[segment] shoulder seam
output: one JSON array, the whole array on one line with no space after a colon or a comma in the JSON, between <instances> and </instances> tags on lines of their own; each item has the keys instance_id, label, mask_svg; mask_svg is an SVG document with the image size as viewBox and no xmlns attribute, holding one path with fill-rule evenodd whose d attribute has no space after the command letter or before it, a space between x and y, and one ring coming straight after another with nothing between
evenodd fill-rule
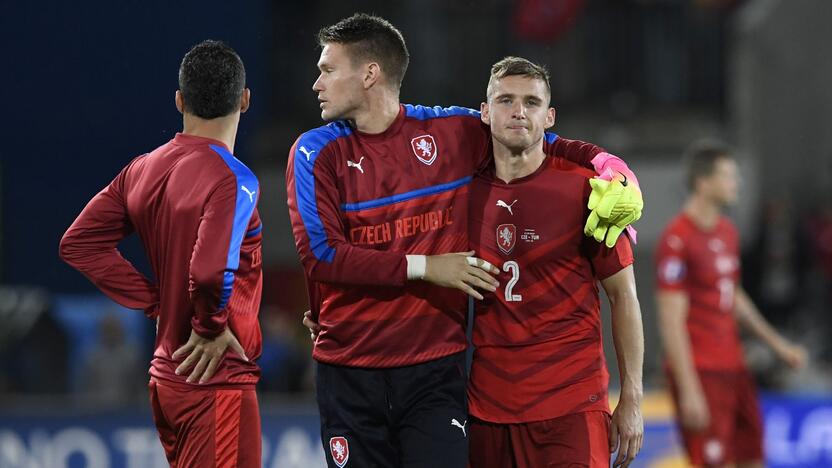
<instances>
[{"instance_id":1,"label":"shoulder seam","mask_svg":"<svg viewBox=\"0 0 832 468\"><path fill-rule=\"evenodd\" d=\"M299 136L294 144L294 151L291 155L291 158L296 159L301 156L305 156L307 161L312 161L316 160L318 155L322 154L331 144L341 138L349 137L353 133L351 128L343 121L336 121L329 124L325 125L306 131ZM308 141L314 139L318 141Z\"/></svg>"}]
</instances>

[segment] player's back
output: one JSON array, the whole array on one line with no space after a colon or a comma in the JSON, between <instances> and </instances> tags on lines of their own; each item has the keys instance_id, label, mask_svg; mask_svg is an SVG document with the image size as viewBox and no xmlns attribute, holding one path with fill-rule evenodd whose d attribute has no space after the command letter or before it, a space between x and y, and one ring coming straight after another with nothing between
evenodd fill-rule
<instances>
[{"instance_id":1,"label":"player's back","mask_svg":"<svg viewBox=\"0 0 832 468\"><path fill-rule=\"evenodd\" d=\"M656 265L658 289L662 291L681 291L687 295L689 305L687 323L695 365L701 369L735 369L744 367L741 345L733 312L736 289L740 274L739 251L739 239L736 229L727 217L722 216L713 229L707 230L696 225L693 219L683 212L669 222L657 245Z\"/></svg>"},{"instance_id":2,"label":"player's back","mask_svg":"<svg viewBox=\"0 0 832 468\"><path fill-rule=\"evenodd\" d=\"M476 348L469 389L471 415L490 422L511 423L545 420L576 412L593 410L608 411L606 396L608 376L602 348L599 292L596 279L608 276L632 262L632 251L626 238L619 241L615 249L608 249L583 235L583 226L588 212L586 205L589 192L587 180L593 173L560 159L548 158L535 173L507 184L491 176L476 179L472 185L469 232L472 250L504 271L498 291L477 303L473 339Z\"/></svg>"},{"instance_id":3,"label":"player's back","mask_svg":"<svg viewBox=\"0 0 832 468\"><path fill-rule=\"evenodd\" d=\"M228 324L252 360L260 355L261 339L257 319L261 287L261 248L260 221L256 209L258 183L253 173L230 153L222 142L178 133L174 139L150 153L134 160L123 172L123 194L130 220L145 248L159 288L159 320L151 376L181 383L187 376L175 376L174 371L177 364L171 358L172 353L187 341L192 329L198 326L194 319L197 307L216 311L227 308ZM228 352L224 363L208 384L251 384L257 381L259 371L253 362L247 363Z\"/></svg>"}]
</instances>

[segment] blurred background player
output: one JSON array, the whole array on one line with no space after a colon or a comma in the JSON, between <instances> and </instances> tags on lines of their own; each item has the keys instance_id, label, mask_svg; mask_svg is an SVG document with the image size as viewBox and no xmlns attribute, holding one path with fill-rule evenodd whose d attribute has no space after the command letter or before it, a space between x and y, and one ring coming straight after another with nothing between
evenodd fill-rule
<instances>
[{"instance_id":1,"label":"blurred background player","mask_svg":"<svg viewBox=\"0 0 832 468\"><path fill-rule=\"evenodd\" d=\"M582 234L590 190L586 182L594 173L558 158L547 157L543 150L544 130L555 123L555 110L549 106L551 95L547 70L525 59L510 56L493 65L487 92L487 102L482 104L482 121L491 127L495 165L476 178L472 186L469 234L472 249L504 271L503 289L475 304L473 342L476 347L469 386L470 436L470 459L472 468L508 467L525 468L548 466L554 462L593 467L609 467L611 451L618 450L615 466L629 466L642 446L643 428L640 406L642 395L643 330L632 267L633 255L629 239L620 239L611 249ZM598 279L604 287L612 306L612 326L622 383L621 394L611 422L607 391L609 377L603 352Z\"/></svg>"},{"instance_id":2,"label":"blurred background player","mask_svg":"<svg viewBox=\"0 0 832 468\"><path fill-rule=\"evenodd\" d=\"M256 208L259 195L258 178L232 154L240 115L249 108L250 92L245 86L245 67L235 51L219 41L203 41L192 48L181 61L176 107L183 115L183 131L166 144L131 161L113 181L89 202L61 239L60 256L89 279L103 292L124 307L144 310L146 315L157 320L156 344L150 371L150 400L157 429L171 467L232 466L260 468L260 420L255 388L260 372L253 360L261 353L261 335L257 318L261 295L261 223ZM119 241L136 231L148 255L156 282L149 280L117 251Z\"/></svg>"},{"instance_id":3,"label":"blurred background player","mask_svg":"<svg viewBox=\"0 0 832 468\"><path fill-rule=\"evenodd\" d=\"M399 92L410 59L402 34L386 20L360 13L319 31L320 75L312 87L317 93L323 119L331 124L303 133L292 148L286 174L289 209L298 253L306 272L312 319L321 321L313 355L317 362L317 391L322 441L330 468L349 462L385 466L464 466L468 449L465 431L458 428L467 420L464 367L466 300L455 288L481 300L479 290L494 291L498 284L490 275L498 271L467 253L468 192L473 173L488 162L490 138L476 111L464 108L431 108L399 104ZM629 172L620 160L593 145L559 138L549 134L545 151L571 158L585 166Z\"/></svg>"},{"instance_id":4,"label":"blurred background player","mask_svg":"<svg viewBox=\"0 0 832 468\"><path fill-rule=\"evenodd\" d=\"M689 168L688 179L690 194L681 212L666 227L657 246L657 300L660 331L665 351L666 363L678 423L690 462L698 466L725 466L754 467L763 466L763 429L756 388L744 360L738 326L745 328L771 348L785 362L796 369L806 363L806 351L783 338L761 315L738 281L740 274L738 233L733 224L721 211L736 202L739 182L737 165L730 148L718 142L699 141L688 149Z\"/></svg>"}]
</instances>

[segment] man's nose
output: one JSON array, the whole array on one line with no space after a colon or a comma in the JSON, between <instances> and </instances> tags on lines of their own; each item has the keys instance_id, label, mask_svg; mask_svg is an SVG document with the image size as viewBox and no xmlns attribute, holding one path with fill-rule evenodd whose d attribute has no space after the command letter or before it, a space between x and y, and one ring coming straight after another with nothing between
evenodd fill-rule
<instances>
[{"instance_id":1,"label":"man's nose","mask_svg":"<svg viewBox=\"0 0 832 468\"><path fill-rule=\"evenodd\" d=\"M512 111L512 117L521 119L525 119L525 114L526 110L525 106L521 103L518 103L513 106Z\"/></svg>"}]
</instances>

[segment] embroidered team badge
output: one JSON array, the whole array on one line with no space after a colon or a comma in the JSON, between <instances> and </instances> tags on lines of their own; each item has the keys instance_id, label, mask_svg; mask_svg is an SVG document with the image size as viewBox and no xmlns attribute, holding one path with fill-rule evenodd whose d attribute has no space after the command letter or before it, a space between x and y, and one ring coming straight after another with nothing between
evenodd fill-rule
<instances>
[{"instance_id":1,"label":"embroidered team badge","mask_svg":"<svg viewBox=\"0 0 832 468\"><path fill-rule=\"evenodd\" d=\"M500 251L501 251L505 254L511 253L516 243L516 226L513 224L502 224L497 227L496 233L497 245Z\"/></svg>"},{"instance_id":2,"label":"embroidered team badge","mask_svg":"<svg viewBox=\"0 0 832 468\"><path fill-rule=\"evenodd\" d=\"M437 147L434 138L430 135L423 135L412 139L411 142L412 150L419 161L427 165L431 165L435 160L437 156Z\"/></svg>"},{"instance_id":3,"label":"embroidered team badge","mask_svg":"<svg viewBox=\"0 0 832 468\"><path fill-rule=\"evenodd\" d=\"M684 262L679 257L669 257L661 262L658 269L660 277L665 283L672 284L678 284L685 278L686 272L686 267Z\"/></svg>"},{"instance_id":4,"label":"embroidered team badge","mask_svg":"<svg viewBox=\"0 0 832 468\"><path fill-rule=\"evenodd\" d=\"M343 468L347 463L349 459L349 447L346 438L341 436L337 437L332 437L329 442L332 459L339 468Z\"/></svg>"}]
</instances>

